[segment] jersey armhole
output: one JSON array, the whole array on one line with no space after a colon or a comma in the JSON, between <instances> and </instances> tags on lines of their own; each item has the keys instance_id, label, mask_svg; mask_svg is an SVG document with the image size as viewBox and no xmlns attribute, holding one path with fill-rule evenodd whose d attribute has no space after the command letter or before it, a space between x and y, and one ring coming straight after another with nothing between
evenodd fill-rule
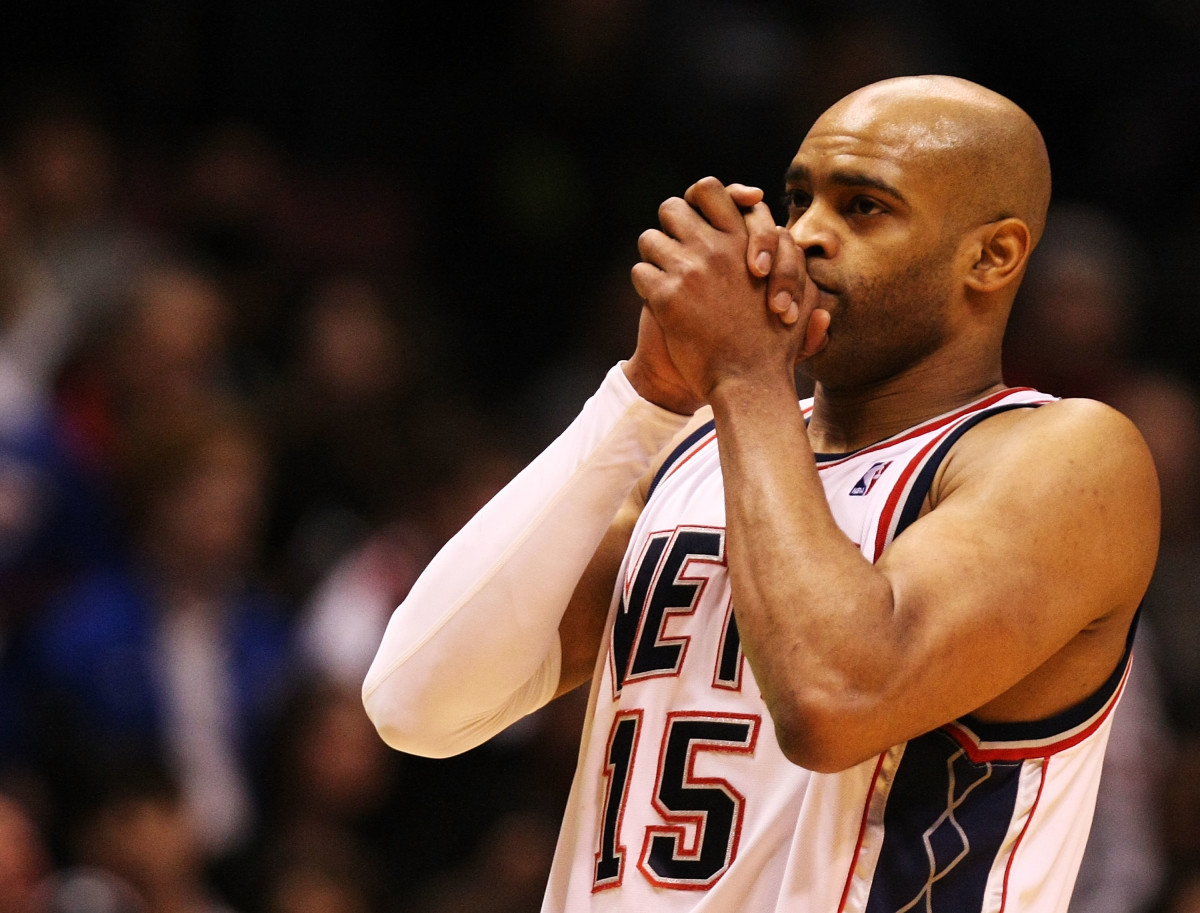
<instances>
[{"instance_id":1,"label":"jersey armhole","mask_svg":"<svg viewBox=\"0 0 1200 913\"><path fill-rule=\"evenodd\" d=\"M918 519L925 501L929 494L940 466L959 439L969 430L990 417L1016 409L1036 408L1046 404L1042 402L1004 403L971 416L949 432L933 454L922 466L906 498L895 530L890 539L896 538L910 525Z\"/></svg>"},{"instance_id":2,"label":"jersey armhole","mask_svg":"<svg viewBox=\"0 0 1200 913\"><path fill-rule=\"evenodd\" d=\"M660 483L667 475L672 467L680 463L695 446L715 431L715 420L709 419L684 438L667 457L654 475L646 494L646 501L648 501Z\"/></svg>"}]
</instances>

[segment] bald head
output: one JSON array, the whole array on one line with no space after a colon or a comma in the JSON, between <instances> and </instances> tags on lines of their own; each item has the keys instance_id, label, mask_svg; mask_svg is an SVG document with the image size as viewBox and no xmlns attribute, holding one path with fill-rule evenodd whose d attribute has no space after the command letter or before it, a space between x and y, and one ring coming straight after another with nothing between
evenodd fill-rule
<instances>
[{"instance_id":1,"label":"bald head","mask_svg":"<svg viewBox=\"0 0 1200 913\"><path fill-rule=\"evenodd\" d=\"M888 79L857 90L836 103L819 118L813 130L829 128L871 133L913 165L927 170L952 193L953 205L951 215L965 227L1012 216L1027 223L1034 243L1042 236L1050 197L1050 165L1043 138L1031 118L1009 99L980 85L956 77L933 75Z\"/></svg>"}]
</instances>

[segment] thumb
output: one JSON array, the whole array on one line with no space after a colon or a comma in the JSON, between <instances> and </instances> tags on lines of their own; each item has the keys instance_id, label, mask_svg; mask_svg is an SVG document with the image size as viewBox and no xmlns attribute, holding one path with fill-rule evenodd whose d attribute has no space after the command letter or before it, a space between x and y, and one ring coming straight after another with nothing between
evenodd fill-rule
<instances>
[{"instance_id":1,"label":"thumb","mask_svg":"<svg viewBox=\"0 0 1200 913\"><path fill-rule=\"evenodd\" d=\"M828 331L831 321L831 314L826 310L817 307L810 313L806 327L804 340L800 352L800 357L805 358L813 356L823 350L828 343Z\"/></svg>"}]
</instances>

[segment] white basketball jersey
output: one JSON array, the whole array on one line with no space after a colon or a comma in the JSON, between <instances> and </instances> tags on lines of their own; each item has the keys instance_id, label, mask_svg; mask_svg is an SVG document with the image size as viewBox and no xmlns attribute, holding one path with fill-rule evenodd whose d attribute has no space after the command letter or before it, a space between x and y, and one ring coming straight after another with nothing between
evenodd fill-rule
<instances>
[{"instance_id":1,"label":"white basketball jersey","mask_svg":"<svg viewBox=\"0 0 1200 913\"><path fill-rule=\"evenodd\" d=\"M715 435L711 422L684 441L659 472L626 554L610 614L606 643L592 684L587 725L543 910L547 913L717 911L767 913L1051 913L1065 911L1089 828L1111 715L1128 667L1129 650L1107 685L1083 704L1047 721L997 725L964 718L837 774L814 774L789 762L778 747L770 717L740 648L726 566L724 498ZM1028 389L1011 388L853 454L817 459L827 498L840 527L872 562L918 516L938 466L960 434L989 414L1048 402L1052 398Z\"/></svg>"}]
</instances>

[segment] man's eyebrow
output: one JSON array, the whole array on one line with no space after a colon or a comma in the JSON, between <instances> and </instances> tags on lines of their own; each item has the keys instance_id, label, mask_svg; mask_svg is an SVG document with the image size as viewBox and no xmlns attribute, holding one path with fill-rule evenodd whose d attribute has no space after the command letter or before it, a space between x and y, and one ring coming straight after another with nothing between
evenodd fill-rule
<instances>
[{"instance_id":1,"label":"man's eyebrow","mask_svg":"<svg viewBox=\"0 0 1200 913\"><path fill-rule=\"evenodd\" d=\"M796 183L809 182L810 178L810 170L805 166L797 164L792 164L787 170L784 179L785 185L789 186Z\"/></svg>"},{"instance_id":2,"label":"man's eyebrow","mask_svg":"<svg viewBox=\"0 0 1200 913\"><path fill-rule=\"evenodd\" d=\"M830 172L828 176L829 182L839 186L852 188L859 187L869 187L887 194L903 202L907 202L906 198L896 187L877 177L861 171L840 169ZM801 183L811 184L811 171L807 166L795 164L789 167L785 175L785 186Z\"/></svg>"}]
</instances>

